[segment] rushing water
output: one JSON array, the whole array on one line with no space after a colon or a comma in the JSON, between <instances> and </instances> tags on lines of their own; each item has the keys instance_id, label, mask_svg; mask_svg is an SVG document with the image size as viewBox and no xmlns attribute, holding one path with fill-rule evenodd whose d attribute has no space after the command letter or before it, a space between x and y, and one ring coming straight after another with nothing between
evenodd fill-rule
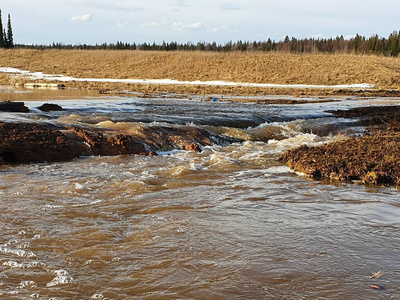
<instances>
[{"instance_id":1,"label":"rushing water","mask_svg":"<svg viewBox=\"0 0 400 300\"><path fill-rule=\"evenodd\" d=\"M359 132L353 120L333 118L326 110L366 105L400 103L400 99L335 99L331 102L293 105L268 105L205 101L168 98L100 97L53 95L54 102L62 105L67 111L54 113L42 113L34 108L45 102L40 94L30 93L28 105L33 111L29 114L0 114L0 120L81 124L126 131L136 126L151 126L155 122L170 126L189 124L217 133L242 138L246 142L223 146L205 147L201 153L174 151L155 156L86 157L69 162L5 166L0 167L0 298L9 299L310 299L397 299L400 292L400 215L399 192L392 188L379 188L349 184L313 181L292 172L278 159L285 150L304 144L316 145L342 138L342 133ZM369 279L370 274L383 270L383 276L377 279ZM373 283L386 288L380 292L369 287ZM18 97L11 91L2 93L9 98Z\"/></svg>"}]
</instances>

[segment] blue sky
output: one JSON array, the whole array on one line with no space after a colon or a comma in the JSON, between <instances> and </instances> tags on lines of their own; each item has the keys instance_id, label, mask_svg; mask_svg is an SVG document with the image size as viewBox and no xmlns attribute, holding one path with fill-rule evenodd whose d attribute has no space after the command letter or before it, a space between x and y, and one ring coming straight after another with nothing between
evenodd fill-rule
<instances>
[{"instance_id":1,"label":"blue sky","mask_svg":"<svg viewBox=\"0 0 400 300\"><path fill-rule=\"evenodd\" d=\"M224 43L230 40L264 40L270 37L275 40L281 40L286 35L297 38L314 37L329 37L340 35L347 37L353 36L357 33L368 37L374 34L387 37L393 30L400 30L400 19L397 14L400 9L400 1L396 0L369 1L355 0L318 1L314 0L281 0L277 1L261 0L203 0L199 1L191 0L137 0L133 1L125 0L0 0L0 7L2 11L3 25L6 25L7 13L11 14L15 43L48 44L54 42L81 44L109 43L119 41L132 43L172 41L194 43L201 41Z\"/></svg>"}]
</instances>

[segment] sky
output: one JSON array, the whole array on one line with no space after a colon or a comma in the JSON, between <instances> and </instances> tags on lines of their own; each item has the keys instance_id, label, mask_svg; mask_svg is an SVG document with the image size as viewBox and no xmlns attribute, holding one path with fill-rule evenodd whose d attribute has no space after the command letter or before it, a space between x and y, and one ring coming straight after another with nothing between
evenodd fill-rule
<instances>
[{"instance_id":1,"label":"sky","mask_svg":"<svg viewBox=\"0 0 400 300\"><path fill-rule=\"evenodd\" d=\"M89 44L114 43L118 41L129 43L158 43L175 41L179 43L191 42L196 43L200 41L223 43L230 41L261 41L270 38L278 42L286 36L298 38L328 38L342 35L348 38L358 34L368 37L375 34L386 37L395 30L400 30L400 0L330 0L326 1L316 0L221 0L69 0L0 0L0 7L2 13L3 27L7 25L7 15L11 14L14 42L22 44L49 44L56 42L67 44Z\"/></svg>"}]
</instances>

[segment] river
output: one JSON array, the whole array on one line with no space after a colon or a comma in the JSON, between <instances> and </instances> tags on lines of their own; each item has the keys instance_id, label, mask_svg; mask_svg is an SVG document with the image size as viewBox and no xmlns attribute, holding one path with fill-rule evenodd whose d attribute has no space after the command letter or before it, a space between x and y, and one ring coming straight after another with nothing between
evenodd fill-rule
<instances>
[{"instance_id":1,"label":"river","mask_svg":"<svg viewBox=\"0 0 400 300\"><path fill-rule=\"evenodd\" d=\"M342 139L345 133L359 134L362 128L357 127L354 120L334 118L327 110L369 105L400 104L400 99L366 98L330 98L330 102L314 102L322 98L303 98L304 104L253 104L225 101L207 102L200 96L190 100L172 95L161 97L140 98L135 95L97 95L84 92L52 91L19 91L3 88L0 95L5 100L24 100L31 110L29 114L0 113L0 120L39 122L93 126L128 132L132 128L157 124L168 126L191 125L245 140L231 145L204 147L202 152L173 151L161 152L156 156L85 157L69 162L0 166L0 298L9 299L397 299L400 292L400 214L399 191L394 188L311 180L289 170L279 159L285 151L303 144L316 145ZM34 108L50 100L66 109L62 112L44 113ZM371 274L383 271L381 278L371 279ZM371 289L372 284L382 286L383 290ZM271 96L270 99L292 98Z\"/></svg>"}]
</instances>

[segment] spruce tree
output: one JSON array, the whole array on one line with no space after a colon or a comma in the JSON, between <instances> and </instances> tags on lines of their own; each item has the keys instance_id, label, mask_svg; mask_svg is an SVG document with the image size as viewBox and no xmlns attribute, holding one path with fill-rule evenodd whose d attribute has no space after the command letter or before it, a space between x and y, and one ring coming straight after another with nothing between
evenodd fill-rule
<instances>
[{"instance_id":1,"label":"spruce tree","mask_svg":"<svg viewBox=\"0 0 400 300\"><path fill-rule=\"evenodd\" d=\"M357 33L354 39L354 51L357 55L359 52L360 48L362 41L362 40L361 36Z\"/></svg>"},{"instance_id":2,"label":"spruce tree","mask_svg":"<svg viewBox=\"0 0 400 300\"><path fill-rule=\"evenodd\" d=\"M0 11L0 48L4 48L5 46L5 40L3 27L2 23L2 19L1 10Z\"/></svg>"},{"instance_id":3,"label":"spruce tree","mask_svg":"<svg viewBox=\"0 0 400 300\"><path fill-rule=\"evenodd\" d=\"M5 29L3 27L3 35L2 33L3 39L3 46L4 48L7 47L7 37Z\"/></svg>"},{"instance_id":4,"label":"spruce tree","mask_svg":"<svg viewBox=\"0 0 400 300\"><path fill-rule=\"evenodd\" d=\"M9 13L8 15L8 19L7 32L7 36L6 43L7 41L6 47L8 48L12 48L14 47L13 36L11 22L11 18Z\"/></svg>"}]
</instances>

